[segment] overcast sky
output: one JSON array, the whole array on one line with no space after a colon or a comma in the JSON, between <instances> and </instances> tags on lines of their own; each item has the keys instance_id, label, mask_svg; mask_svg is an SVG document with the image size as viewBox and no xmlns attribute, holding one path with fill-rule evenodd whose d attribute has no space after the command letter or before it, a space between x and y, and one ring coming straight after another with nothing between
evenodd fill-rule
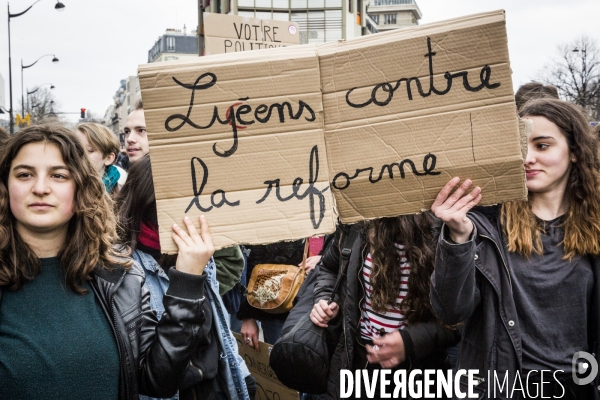
<instances>
[{"instance_id":1,"label":"overcast sky","mask_svg":"<svg viewBox=\"0 0 600 400\"><path fill-rule=\"evenodd\" d=\"M54 10L55 0L40 0L26 15L11 20L13 80L13 99L15 111L20 108L21 90L21 58L26 66L41 56L50 53L55 54L61 61L53 64L50 57L42 58L35 66L24 70L24 84L30 91L38 85L49 82L55 85L54 94L62 112L79 112L81 106L103 116L122 78L137 74L137 64L147 63L147 52L166 28L181 28L186 24L189 31L197 26L197 0L60 0L67 6L62 13ZM509 50L515 88L535 78L540 69L555 55L557 45L571 42L580 35L587 34L600 42L600 0L416 0L423 14L421 24L487 11L506 9ZM4 79L6 107L9 108L8 45L6 22L6 4L2 1L0 11L0 73ZM12 14L23 11L36 0L12 0L10 4ZM71 119L75 121L80 116L73 114Z\"/></svg>"}]
</instances>

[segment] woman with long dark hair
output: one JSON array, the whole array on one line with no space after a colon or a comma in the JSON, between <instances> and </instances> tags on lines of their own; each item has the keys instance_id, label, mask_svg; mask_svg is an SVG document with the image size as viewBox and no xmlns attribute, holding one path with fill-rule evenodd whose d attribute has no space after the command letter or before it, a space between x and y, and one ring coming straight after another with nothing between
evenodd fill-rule
<instances>
[{"instance_id":1,"label":"woman with long dark hair","mask_svg":"<svg viewBox=\"0 0 600 400\"><path fill-rule=\"evenodd\" d=\"M599 398L600 380L574 382L572 377L579 372L576 353L584 352L594 354L596 362L600 361L600 326L598 313L600 302L600 166L597 140L580 109L570 103L553 99L538 99L526 103L520 111L521 117L533 122L533 132L529 135L525 165L526 184L529 192L527 200L506 202L500 206L474 208L485 194L478 186L469 192L472 181L466 180L459 186L459 178L452 179L439 193L431 209L445 223L438 245L431 295L433 307L440 319L449 324L465 323L458 368L478 369L485 384L478 385L478 391L499 398L513 398L515 384L525 389L515 394L527 398L538 398L541 389L546 397L573 399ZM509 383L503 390L493 384L491 380Z\"/></svg>"},{"instance_id":2,"label":"woman with long dark hair","mask_svg":"<svg viewBox=\"0 0 600 400\"><path fill-rule=\"evenodd\" d=\"M189 220L184 222L185 228L173 226L173 234L183 256L169 275L173 284L164 297L164 313L159 323L150 307L148 292L143 289L143 273L132 262L125 251L116 247L116 224L109 195L75 134L64 127L46 125L29 127L10 138L0 157L0 366L1 398L117 399L137 400L139 393L163 397L174 395L177 383L190 361L192 351L203 338L201 334L205 319L202 309L204 302L203 271L214 250L206 219L201 220L202 233L198 233Z\"/></svg>"},{"instance_id":3,"label":"woman with long dark hair","mask_svg":"<svg viewBox=\"0 0 600 400\"><path fill-rule=\"evenodd\" d=\"M204 289L208 300L204 305L204 312L208 320L204 334L204 338L192 352L193 356L183 378L179 380L179 399L220 399L241 400L248 399L256 390L254 381L244 361L238 354L237 343L229 329L227 312L219 293L219 285L216 279L216 265L211 257L205 268L206 278ZM160 317L164 311L163 298L171 286L170 271L182 255L167 255L162 253L158 236L158 219L150 159L149 155L145 155L132 165L129 171L128 179L117 198L117 213L120 224L119 234L122 240L132 251L134 259L142 266L146 278L145 287L150 291L150 304Z\"/></svg>"},{"instance_id":4,"label":"woman with long dark hair","mask_svg":"<svg viewBox=\"0 0 600 400\"><path fill-rule=\"evenodd\" d=\"M362 229L353 245L347 269L337 298L329 305L326 299L331 295L339 272L340 262L340 242L345 228L339 228L333 241L327 248L321 260L319 276L316 283L314 293L316 303L311 313L311 320L319 326L328 327L331 321L334 325L341 324L341 334L331 361L326 398L340 398L340 369L365 369L372 372L376 369L402 369L449 368L445 349L459 341L456 332L443 326L434 315L429 301L430 277L433 270L435 242L432 217L430 213L423 214L373 220L349 229ZM360 394L366 398L364 387Z\"/></svg>"}]
</instances>

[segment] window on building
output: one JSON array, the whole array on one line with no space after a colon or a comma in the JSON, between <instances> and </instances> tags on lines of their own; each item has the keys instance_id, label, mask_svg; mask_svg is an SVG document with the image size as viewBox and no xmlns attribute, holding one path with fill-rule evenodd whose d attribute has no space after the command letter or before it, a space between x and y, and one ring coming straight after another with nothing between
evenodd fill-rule
<instances>
[{"instance_id":1,"label":"window on building","mask_svg":"<svg viewBox=\"0 0 600 400\"><path fill-rule=\"evenodd\" d=\"M414 0L375 0L374 3L375 6L382 5L406 5L415 4Z\"/></svg>"},{"instance_id":2,"label":"window on building","mask_svg":"<svg viewBox=\"0 0 600 400\"><path fill-rule=\"evenodd\" d=\"M396 24L396 14L384 14L384 24L387 25L392 25Z\"/></svg>"},{"instance_id":3,"label":"window on building","mask_svg":"<svg viewBox=\"0 0 600 400\"><path fill-rule=\"evenodd\" d=\"M321 43L338 40L342 39L342 9L325 9L327 10L292 11L291 16L291 20L298 23L301 43Z\"/></svg>"},{"instance_id":4,"label":"window on building","mask_svg":"<svg viewBox=\"0 0 600 400\"><path fill-rule=\"evenodd\" d=\"M275 20L282 21L289 21L289 13L287 12L275 12L274 10L272 18Z\"/></svg>"},{"instance_id":5,"label":"window on building","mask_svg":"<svg viewBox=\"0 0 600 400\"><path fill-rule=\"evenodd\" d=\"M270 11L256 11L255 16L256 18L263 19L272 19L272 12ZM258 34L260 38L261 33L259 32ZM254 33L253 34L254 36Z\"/></svg>"},{"instance_id":6,"label":"window on building","mask_svg":"<svg viewBox=\"0 0 600 400\"><path fill-rule=\"evenodd\" d=\"M298 24L300 39L300 43L320 43L342 39L342 0L238 0L238 15L242 16L257 17L267 10L263 6L265 1L269 1L273 5L267 8L272 8L272 13L268 18L285 21L287 20L299 23Z\"/></svg>"},{"instance_id":7,"label":"window on building","mask_svg":"<svg viewBox=\"0 0 600 400\"><path fill-rule=\"evenodd\" d=\"M371 16L373 20L376 24L379 24L379 15L373 15Z\"/></svg>"},{"instance_id":8,"label":"window on building","mask_svg":"<svg viewBox=\"0 0 600 400\"><path fill-rule=\"evenodd\" d=\"M167 42L166 40L167 47L167 51L174 51L175 49L175 38L173 37L167 37Z\"/></svg>"}]
</instances>

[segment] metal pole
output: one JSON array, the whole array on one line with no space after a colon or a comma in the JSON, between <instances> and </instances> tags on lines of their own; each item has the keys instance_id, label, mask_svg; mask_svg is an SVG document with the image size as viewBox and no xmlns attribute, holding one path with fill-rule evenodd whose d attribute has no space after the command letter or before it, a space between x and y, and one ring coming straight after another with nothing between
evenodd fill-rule
<instances>
[{"instance_id":1,"label":"metal pole","mask_svg":"<svg viewBox=\"0 0 600 400\"><path fill-rule=\"evenodd\" d=\"M8 42L9 64L9 86L10 108L9 112L10 124L10 135L14 135L14 123L13 108L12 85L12 69L11 50L10 27L10 10L9 5L7 2L8 14Z\"/></svg>"},{"instance_id":2,"label":"metal pole","mask_svg":"<svg viewBox=\"0 0 600 400\"><path fill-rule=\"evenodd\" d=\"M198 42L198 55L202 57L204 50L204 36L203 17L204 9L203 0L198 0L198 26L197 30Z\"/></svg>"},{"instance_id":3,"label":"metal pole","mask_svg":"<svg viewBox=\"0 0 600 400\"><path fill-rule=\"evenodd\" d=\"M23 80L23 72L24 70L22 60L21 58L21 80L22 98L22 113L21 115L23 119L25 116L25 106L24 99Z\"/></svg>"}]
</instances>

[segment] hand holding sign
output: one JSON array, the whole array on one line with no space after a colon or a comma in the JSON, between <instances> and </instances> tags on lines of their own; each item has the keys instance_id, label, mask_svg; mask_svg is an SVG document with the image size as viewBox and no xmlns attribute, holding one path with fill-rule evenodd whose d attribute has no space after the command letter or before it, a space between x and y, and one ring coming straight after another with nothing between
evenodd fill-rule
<instances>
[{"instance_id":1,"label":"hand holding sign","mask_svg":"<svg viewBox=\"0 0 600 400\"><path fill-rule=\"evenodd\" d=\"M185 230L177 224L173 225L173 239L178 247L179 251L176 263L176 270L195 275L201 275L205 267L215 250L212 239L207 220L203 215L199 217L201 230L200 235L190 219L186 216L183 220L186 228Z\"/></svg>"},{"instance_id":2,"label":"hand holding sign","mask_svg":"<svg viewBox=\"0 0 600 400\"><path fill-rule=\"evenodd\" d=\"M460 182L459 178L455 177L446 184L439 193L434 202L431 208L435 215L443 221L448 226L451 240L456 243L463 243L467 241L474 228L472 221L466 217L467 212L481 201L482 196L480 187L475 187L471 192L466 193L472 183L469 179L465 180L452 194L452 192Z\"/></svg>"}]
</instances>

